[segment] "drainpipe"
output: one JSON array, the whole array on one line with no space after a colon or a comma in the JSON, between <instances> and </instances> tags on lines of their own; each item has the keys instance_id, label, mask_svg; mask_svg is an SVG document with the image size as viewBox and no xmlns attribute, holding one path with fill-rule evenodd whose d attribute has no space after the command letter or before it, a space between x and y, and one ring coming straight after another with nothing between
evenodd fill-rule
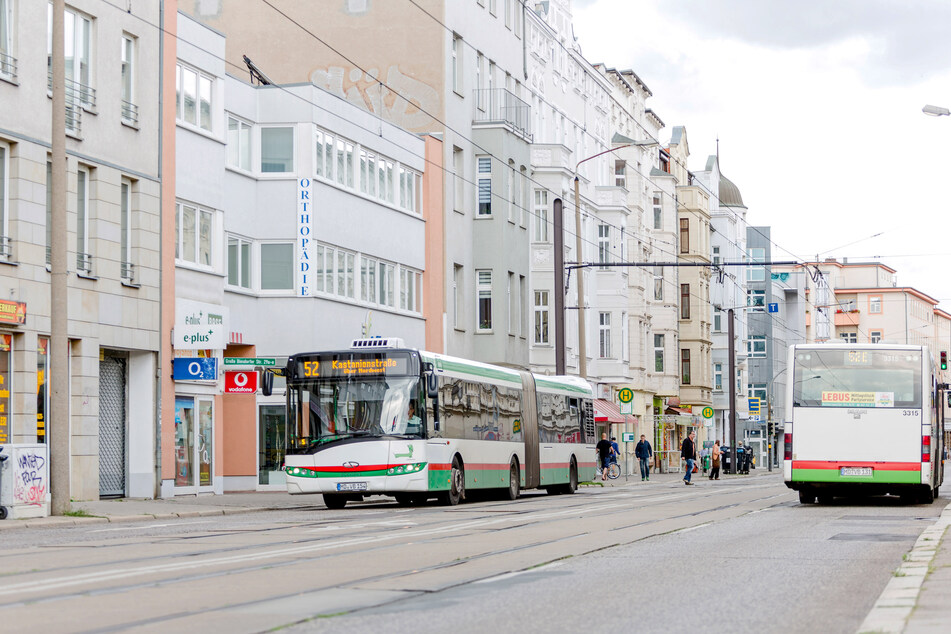
<instances>
[{"instance_id":1,"label":"drainpipe","mask_svg":"<svg viewBox=\"0 0 951 634\"><path fill-rule=\"evenodd\" d=\"M159 262L159 294L160 298L163 289L164 265L161 255L161 246L164 240L163 231L162 213L164 200L164 181L162 167L164 145L163 141L164 121L164 84L162 80L164 71L165 7L165 1L161 0L159 4L160 19L159 42L159 88L158 103L159 107L158 136L159 141L158 152L158 166L160 209L159 234L160 255ZM162 406L162 389L163 347L161 306L159 310L159 329L160 333L155 376L155 403L154 423L155 427L154 470L153 499L159 499L161 494L162 457L161 452Z\"/></svg>"}]
</instances>

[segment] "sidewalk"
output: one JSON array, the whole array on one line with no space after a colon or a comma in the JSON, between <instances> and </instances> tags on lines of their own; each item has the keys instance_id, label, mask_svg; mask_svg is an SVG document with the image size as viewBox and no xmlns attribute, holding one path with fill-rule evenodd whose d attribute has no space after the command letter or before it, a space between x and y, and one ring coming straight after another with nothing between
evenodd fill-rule
<instances>
[{"instance_id":1,"label":"sidewalk","mask_svg":"<svg viewBox=\"0 0 951 634\"><path fill-rule=\"evenodd\" d=\"M319 495L302 495L292 496L285 492L259 492L236 492L219 495L207 494L182 496L164 499L141 499L121 498L82 502L73 502L71 506L73 515L15 520L9 519L0 521L0 532L11 529L73 526L93 524L131 522L228 515L287 509L324 509L323 501ZM650 482L641 482L639 474L626 477L622 475L616 480L602 481L598 479L588 486L622 487L627 486L649 486L679 482L683 477L683 473L675 472L665 474L652 472ZM748 475L722 475L721 480L767 475L767 470L755 469ZM692 475L695 483L704 484L710 482L699 472Z\"/></svg>"},{"instance_id":2,"label":"sidewalk","mask_svg":"<svg viewBox=\"0 0 951 634\"><path fill-rule=\"evenodd\" d=\"M926 634L947 632L951 626L951 534L947 531L951 523L951 505L947 505L937 521L923 532L910 552L904 556L903 561L858 630L859 634L871 633L908 634Z\"/></svg>"}]
</instances>

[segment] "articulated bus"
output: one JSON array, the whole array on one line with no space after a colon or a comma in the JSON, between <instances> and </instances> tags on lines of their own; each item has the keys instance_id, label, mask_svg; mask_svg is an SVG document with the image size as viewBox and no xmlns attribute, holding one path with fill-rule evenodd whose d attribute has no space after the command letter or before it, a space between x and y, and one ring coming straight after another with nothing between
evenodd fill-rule
<instances>
[{"instance_id":1,"label":"articulated bus","mask_svg":"<svg viewBox=\"0 0 951 634\"><path fill-rule=\"evenodd\" d=\"M932 503L943 480L942 446L943 440L938 405L941 399L932 356L926 345L836 344L791 345L788 360L794 378L788 383L784 447L784 477L787 487L798 491L801 504L826 503L837 495L899 495L906 502Z\"/></svg>"},{"instance_id":2,"label":"articulated bus","mask_svg":"<svg viewBox=\"0 0 951 634\"><path fill-rule=\"evenodd\" d=\"M288 436L285 469L289 494L321 493L327 508L337 509L370 495L392 495L400 505L418 504L433 497L453 506L474 489L495 489L509 499L516 499L521 489L543 488L552 493L574 493L580 480L591 480L596 472L595 435L591 388L585 381L572 377L551 377L405 348L399 339L355 340L349 350L306 353L291 356L283 373L286 377Z\"/></svg>"}]
</instances>

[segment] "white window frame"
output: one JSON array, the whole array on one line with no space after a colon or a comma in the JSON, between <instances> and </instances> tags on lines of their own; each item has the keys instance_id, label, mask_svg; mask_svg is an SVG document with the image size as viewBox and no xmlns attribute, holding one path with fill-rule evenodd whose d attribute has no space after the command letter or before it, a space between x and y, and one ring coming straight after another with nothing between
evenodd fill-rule
<instances>
[{"instance_id":1,"label":"white window frame","mask_svg":"<svg viewBox=\"0 0 951 634\"><path fill-rule=\"evenodd\" d=\"M618 159L616 158L614 166L614 186L619 187L626 188L626 161Z\"/></svg>"},{"instance_id":2,"label":"white window frame","mask_svg":"<svg viewBox=\"0 0 951 634\"><path fill-rule=\"evenodd\" d=\"M90 224L89 220L90 212L90 197L89 192L91 184L91 169L81 164L77 169L76 202L77 223L76 228L76 257L77 273L87 275L92 275L92 256L90 247L91 242L89 234ZM80 182L83 183L81 196L80 192Z\"/></svg>"},{"instance_id":3,"label":"white window frame","mask_svg":"<svg viewBox=\"0 0 951 634\"><path fill-rule=\"evenodd\" d=\"M464 151L460 148L454 146L453 151L454 189L453 198L453 209L458 212L465 213L465 173L464 162L465 164Z\"/></svg>"},{"instance_id":4,"label":"white window frame","mask_svg":"<svg viewBox=\"0 0 951 634\"><path fill-rule=\"evenodd\" d=\"M653 270L654 290L653 295L654 301L664 301L664 267L660 266L654 266Z\"/></svg>"},{"instance_id":5,"label":"white window frame","mask_svg":"<svg viewBox=\"0 0 951 634\"><path fill-rule=\"evenodd\" d=\"M176 122L186 127L206 133L213 133L214 127L214 112L215 77L204 72L186 63L178 61L176 65ZM185 118L184 102L185 98L184 81L184 74L186 70L196 75L195 114L195 122L190 121ZM201 114L201 88L203 79L209 81L209 119L206 126Z\"/></svg>"},{"instance_id":6,"label":"white window frame","mask_svg":"<svg viewBox=\"0 0 951 634\"><path fill-rule=\"evenodd\" d=\"M476 160L477 165L476 212L477 217L492 217L492 158L487 156L479 156ZM482 210L482 202L483 197L487 206L485 214ZM487 174L486 177L477 175Z\"/></svg>"},{"instance_id":7,"label":"white window frame","mask_svg":"<svg viewBox=\"0 0 951 634\"><path fill-rule=\"evenodd\" d=\"M257 172L262 178L283 177L295 174L296 167L297 133L297 126L292 124L269 124L267 125L258 126L257 134L259 152L258 150ZM291 129L291 162L290 169L282 172L264 171L264 135L267 130ZM352 189L353 181L352 168L351 170L350 179L350 186ZM352 144L350 144L351 148L351 169L353 164L352 157Z\"/></svg>"},{"instance_id":8,"label":"white window frame","mask_svg":"<svg viewBox=\"0 0 951 634\"><path fill-rule=\"evenodd\" d=\"M79 97L78 101L82 108L90 110L95 108L95 77L94 73L95 67L94 59L95 55L94 45L96 39L94 31L94 17L67 6L64 12L64 32L68 27L71 18L73 26L73 32L72 41L74 45L72 55L74 60L81 60L83 51L80 50L84 42L88 44L88 56L85 61L87 74L85 84L83 80L83 65L81 61L73 64L73 71L71 75L67 72L65 79L74 82L78 87ZM47 44L48 70L51 77L52 31L53 6L51 1L48 6ZM67 96L67 108L71 99ZM68 52L64 50L64 54L68 58Z\"/></svg>"},{"instance_id":9,"label":"white window frame","mask_svg":"<svg viewBox=\"0 0 951 634\"><path fill-rule=\"evenodd\" d=\"M869 314L882 314L882 305L883 303L881 295L869 296Z\"/></svg>"},{"instance_id":10,"label":"white window frame","mask_svg":"<svg viewBox=\"0 0 951 634\"><path fill-rule=\"evenodd\" d=\"M606 359L614 358L611 355L611 312L599 312L599 358Z\"/></svg>"},{"instance_id":11,"label":"white window frame","mask_svg":"<svg viewBox=\"0 0 951 634\"><path fill-rule=\"evenodd\" d=\"M749 383L747 387L747 394L749 398L759 398L764 403L767 399L767 383Z\"/></svg>"},{"instance_id":12,"label":"white window frame","mask_svg":"<svg viewBox=\"0 0 951 634\"><path fill-rule=\"evenodd\" d=\"M296 281L296 273L294 259L294 242L278 240L261 241L254 246L257 253L256 261L257 265L252 274L256 276L256 287L261 294L268 295L288 295L294 293ZM290 286L281 288L264 288L264 281L263 268L265 264L264 249L270 246L290 246L290 269L291 273Z\"/></svg>"},{"instance_id":13,"label":"white window frame","mask_svg":"<svg viewBox=\"0 0 951 634\"><path fill-rule=\"evenodd\" d=\"M463 70L461 66L463 56L462 37L453 32L451 46L452 78L452 89L461 96L463 91Z\"/></svg>"},{"instance_id":14,"label":"white window frame","mask_svg":"<svg viewBox=\"0 0 951 634\"><path fill-rule=\"evenodd\" d=\"M411 313L418 314L422 312L421 290L421 272L407 267L400 266L398 275L399 279L399 285L400 309Z\"/></svg>"},{"instance_id":15,"label":"white window frame","mask_svg":"<svg viewBox=\"0 0 951 634\"><path fill-rule=\"evenodd\" d=\"M664 373L666 370L665 355L665 334L653 334L653 368L655 373ZM660 368L658 369L657 365L658 359L660 362Z\"/></svg>"},{"instance_id":16,"label":"white window frame","mask_svg":"<svg viewBox=\"0 0 951 634\"><path fill-rule=\"evenodd\" d=\"M764 289L749 289L747 292L747 306L752 307L755 309L764 309L766 306L766 293Z\"/></svg>"},{"instance_id":17,"label":"white window frame","mask_svg":"<svg viewBox=\"0 0 951 634\"><path fill-rule=\"evenodd\" d=\"M652 198L654 219L653 226L654 230L663 231L663 219L662 196L661 192L654 192Z\"/></svg>"},{"instance_id":18,"label":"white window frame","mask_svg":"<svg viewBox=\"0 0 951 634\"><path fill-rule=\"evenodd\" d=\"M253 254L254 244L251 240L235 234L227 234L226 239L226 246L227 266L225 278L225 283L228 288L250 291L254 288L254 258ZM237 284L232 282L231 277L232 253L231 254L232 241L235 242ZM247 279L243 279L243 270L246 265ZM244 247L247 247L246 258Z\"/></svg>"},{"instance_id":19,"label":"white window frame","mask_svg":"<svg viewBox=\"0 0 951 634\"><path fill-rule=\"evenodd\" d=\"M397 268L395 264L383 261L379 261L377 281L379 286L378 300L379 305L394 308L396 307L396 297L398 293L397 286Z\"/></svg>"},{"instance_id":20,"label":"white window frame","mask_svg":"<svg viewBox=\"0 0 951 634\"><path fill-rule=\"evenodd\" d=\"M551 345L550 336L550 325L549 294L549 290L534 290L534 306L533 310L534 318L534 327L535 331L533 340L535 345Z\"/></svg>"},{"instance_id":21,"label":"white window frame","mask_svg":"<svg viewBox=\"0 0 951 634\"><path fill-rule=\"evenodd\" d=\"M380 263L377 259L361 254L360 259L360 301L374 305L378 304L378 292L377 275Z\"/></svg>"},{"instance_id":22,"label":"white window frame","mask_svg":"<svg viewBox=\"0 0 951 634\"><path fill-rule=\"evenodd\" d=\"M548 191L544 189L534 189L534 223L535 225L533 238L535 242L545 243L549 243L549 220Z\"/></svg>"},{"instance_id":23,"label":"white window frame","mask_svg":"<svg viewBox=\"0 0 951 634\"><path fill-rule=\"evenodd\" d=\"M253 155L253 142L254 126L250 123L229 113L227 117L227 138L226 161L227 167L247 173L252 173ZM232 138L232 123L237 125ZM232 157L232 148L234 148L235 158ZM246 137L246 143L241 140Z\"/></svg>"},{"instance_id":24,"label":"white window frame","mask_svg":"<svg viewBox=\"0 0 951 634\"><path fill-rule=\"evenodd\" d=\"M488 269L475 270L476 310L476 333L491 333L493 330L493 304L492 271ZM487 315L482 315L482 300L487 298Z\"/></svg>"},{"instance_id":25,"label":"white window frame","mask_svg":"<svg viewBox=\"0 0 951 634\"><path fill-rule=\"evenodd\" d=\"M611 234L611 226L608 224L598 224L598 262L601 264L606 264L610 262ZM606 270L610 267L601 266L601 270Z\"/></svg>"},{"instance_id":26,"label":"white window frame","mask_svg":"<svg viewBox=\"0 0 951 634\"><path fill-rule=\"evenodd\" d=\"M464 294L460 288L460 284L464 284L464 267L455 263L453 266L453 283L452 287L453 297L453 328L460 330L464 330L462 323L461 317L464 313L464 309L462 305Z\"/></svg>"},{"instance_id":27,"label":"white window frame","mask_svg":"<svg viewBox=\"0 0 951 634\"><path fill-rule=\"evenodd\" d=\"M179 200L176 203L176 265L207 271L214 271L216 259L216 243L215 239L217 222L217 214L212 210L190 202ZM184 215L186 207L193 210L195 214L195 243L193 256L195 260L184 259ZM205 216L209 221L209 264L200 263L201 241L201 220Z\"/></svg>"},{"instance_id":28,"label":"white window frame","mask_svg":"<svg viewBox=\"0 0 951 634\"><path fill-rule=\"evenodd\" d=\"M0 259L5 259L10 256L9 211L9 185L10 147L8 143L0 142Z\"/></svg>"},{"instance_id":29,"label":"white window frame","mask_svg":"<svg viewBox=\"0 0 951 634\"><path fill-rule=\"evenodd\" d=\"M120 181L120 278L130 281L135 279L133 249L134 245L133 240L134 214L133 200L134 184L131 179L124 177ZM211 224L209 254L213 264L214 219L212 215ZM200 244L199 236L196 231L196 246ZM123 218L125 222L125 228L122 227Z\"/></svg>"},{"instance_id":30,"label":"white window frame","mask_svg":"<svg viewBox=\"0 0 951 634\"><path fill-rule=\"evenodd\" d=\"M16 58L14 48L15 40L14 36L15 26L14 0L0 0L0 13L5 14L3 23L6 27L6 31L0 31L0 78L11 80L15 79L16 75Z\"/></svg>"},{"instance_id":31,"label":"white window frame","mask_svg":"<svg viewBox=\"0 0 951 634\"><path fill-rule=\"evenodd\" d=\"M857 343L857 332L843 332L839 334L839 338L843 340L843 342L848 343Z\"/></svg>"},{"instance_id":32,"label":"white window frame","mask_svg":"<svg viewBox=\"0 0 951 634\"><path fill-rule=\"evenodd\" d=\"M747 358L766 358L767 354L766 337L765 335L751 335L747 341Z\"/></svg>"},{"instance_id":33,"label":"white window frame","mask_svg":"<svg viewBox=\"0 0 951 634\"><path fill-rule=\"evenodd\" d=\"M723 390L722 384L723 372L723 363L714 363L714 392L722 392Z\"/></svg>"},{"instance_id":34,"label":"white window frame","mask_svg":"<svg viewBox=\"0 0 951 634\"><path fill-rule=\"evenodd\" d=\"M758 282L765 281L765 276L766 270L764 266L749 266L747 269L747 282ZM762 247L751 247L748 249L749 257L749 261L753 263L766 261L766 249Z\"/></svg>"},{"instance_id":35,"label":"white window frame","mask_svg":"<svg viewBox=\"0 0 951 634\"><path fill-rule=\"evenodd\" d=\"M883 331L879 330L872 330L869 334L871 343L876 344L881 342L883 338Z\"/></svg>"},{"instance_id":36,"label":"white window frame","mask_svg":"<svg viewBox=\"0 0 951 634\"><path fill-rule=\"evenodd\" d=\"M137 124L137 119L133 116L128 116L135 113L135 83L136 37L127 33L122 33L121 44L120 66L122 71L120 75L120 84L121 100L126 103L121 104L122 122L128 124ZM127 82L122 79L127 75Z\"/></svg>"}]
</instances>

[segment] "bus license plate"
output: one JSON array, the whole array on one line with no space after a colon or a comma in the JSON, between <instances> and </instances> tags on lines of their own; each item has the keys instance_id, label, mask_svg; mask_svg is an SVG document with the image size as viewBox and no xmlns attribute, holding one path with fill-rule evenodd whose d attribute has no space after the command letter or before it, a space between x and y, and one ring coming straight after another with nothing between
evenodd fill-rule
<instances>
[{"instance_id":1,"label":"bus license plate","mask_svg":"<svg viewBox=\"0 0 951 634\"><path fill-rule=\"evenodd\" d=\"M337 483L337 491L363 491L367 490L367 482L349 482L347 483Z\"/></svg>"},{"instance_id":2,"label":"bus license plate","mask_svg":"<svg viewBox=\"0 0 951 634\"><path fill-rule=\"evenodd\" d=\"M844 477L872 477L873 473L873 469L870 467L841 467L840 475Z\"/></svg>"}]
</instances>

